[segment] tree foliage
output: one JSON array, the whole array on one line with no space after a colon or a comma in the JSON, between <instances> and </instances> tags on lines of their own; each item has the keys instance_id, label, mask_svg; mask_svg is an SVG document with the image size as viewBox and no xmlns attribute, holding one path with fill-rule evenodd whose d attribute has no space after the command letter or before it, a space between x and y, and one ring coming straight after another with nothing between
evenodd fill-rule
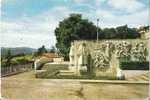
<instances>
[{"instance_id":1,"label":"tree foliage","mask_svg":"<svg viewBox=\"0 0 150 100\"><path fill-rule=\"evenodd\" d=\"M59 23L59 28L58 26L55 30L56 39L57 41L56 46L58 50L62 53L66 60L68 59L68 56L70 48L71 41L76 40L91 39L95 39L96 37L96 26L91 22L90 22L86 19L82 19L82 16L79 14L71 14L70 16Z\"/></svg>"},{"instance_id":2,"label":"tree foliage","mask_svg":"<svg viewBox=\"0 0 150 100\"><path fill-rule=\"evenodd\" d=\"M44 53L47 53L47 51L44 45L42 47L38 48L37 52L33 55L35 56L40 56Z\"/></svg>"},{"instance_id":3,"label":"tree foliage","mask_svg":"<svg viewBox=\"0 0 150 100\"><path fill-rule=\"evenodd\" d=\"M65 58L65 60L68 60L70 47L71 42L75 40L95 40L97 36L97 28L93 23L86 19L83 19L81 15L82 14L71 14L69 17L64 19L63 21L59 22L59 26L55 29L55 34L57 42L56 45L57 49L62 53ZM100 27L99 29L98 27L99 39L128 39L139 38L140 36L136 29L134 28L128 28L128 26L126 25L122 26L120 26L116 28L104 28L103 31Z\"/></svg>"},{"instance_id":4,"label":"tree foliage","mask_svg":"<svg viewBox=\"0 0 150 100\"><path fill-rule=\"evenodd\" d=\"M101 31L104 31L101 33L105 34L100 38L105 39L133 39L141 37L140 36L140 35L137 30L136 28L130 28L126 25L122 26L121 26L114 28L105 28Z\"/></svg>"},{"instance_id":5,"label":"tree foliage","mask_svg":"<svg viewBox=\"0 0 150 100\"><path fill-rule=\"evenodd\" d=\"M53 46L52 46L49 51L51 53L55 53L56 52L56 48Z\"/></svg>"},{"instance_id":6,"label":"tree foliage","mask_svg":"<svg viewBox=\"0 0 150 100\"><path fill-rule=\"evenodd\" d=\"M10 66L11 64L11 62L12 56L10 48L7 52L6 59L6 66Z\"/></svg>"}]
</instances>

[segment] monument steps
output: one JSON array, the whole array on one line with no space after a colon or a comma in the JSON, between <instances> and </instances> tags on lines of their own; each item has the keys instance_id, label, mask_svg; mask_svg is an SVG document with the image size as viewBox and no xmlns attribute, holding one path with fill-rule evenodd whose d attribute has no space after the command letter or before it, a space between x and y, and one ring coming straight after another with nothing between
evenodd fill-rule
<instances>
[{"instance_id":1,"label":"monument steps","mask_svg":"<svg viewBox=\"0 0 150 100\"><path fill-rule=\"evenodd\" d=\"M145 73L134 77L132 77L127 80L134 81L149 81L149 73Z\"/></svg>"},{"instance_id":2,"label":"monument steps","mask_svg":"<svg viewBox=\"0 0 150 100\"><path fill-rule=\"evenodd\" d=\"M64 74L64 76L69 75L74 75L76 73L74 71L66 70L60 70L59 73L59 75L63 76Z\"/></svg>"},{"instance_id":3,"label":"monument steps","mask_svg":"<svg viewBox=\"0 0 150 100\"><path fill-rule=\"evenodd\" d=\"M146 76L141 76L141 79L148 80L148 77Z\"/></svg>"}]
</instances>

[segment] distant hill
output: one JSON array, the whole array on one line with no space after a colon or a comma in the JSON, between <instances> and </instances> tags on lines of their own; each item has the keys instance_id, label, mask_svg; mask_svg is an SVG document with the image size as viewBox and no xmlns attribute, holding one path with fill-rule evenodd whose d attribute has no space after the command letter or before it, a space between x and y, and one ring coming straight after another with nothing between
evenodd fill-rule
<instances>
[{"instance_id":1,"label":"distant hill","mask_svg":"<svg viewBox=\"0 0 150 100\"><path fill-rule=\"evenodd\" d=\"M6 55L9 49L11 50L11 54L14 55L23 53L26 54L32 54L32 53L37 51L37 49L35 49L27 47L17 47L13 48L5 47L1 47L1 55L2 57Z\"/></svg>"}]
</instances>

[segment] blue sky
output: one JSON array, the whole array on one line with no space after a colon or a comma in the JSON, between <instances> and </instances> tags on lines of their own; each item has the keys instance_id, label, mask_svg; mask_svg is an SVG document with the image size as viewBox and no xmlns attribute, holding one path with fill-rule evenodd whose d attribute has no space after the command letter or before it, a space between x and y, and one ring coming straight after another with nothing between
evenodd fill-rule
<instances>
[{"instance_id":1,"label":"blue sky","mask_svg":"<svg viewBox=\"0 0 150 100\"><path fill-rule=\"evenodd\" d=\"M138 27L142 25L148 25L149 20L148 19L149 0L2 0L1 3L1 28L2 26L1 46L8 47L20 47L24 46L29 47L38 48L43 45L44 45L48 48L49 48L56 43L54 32L55 29L58 25L59 21L63 20L65 17L69 16L70 13L79 13L83 15L83 18L86 18L95 23L97 18L100 18L100 22L99 26L103 28L106 27L115 27L121 25L128 24L129 27Z\"/></svg>"}]
</instances>

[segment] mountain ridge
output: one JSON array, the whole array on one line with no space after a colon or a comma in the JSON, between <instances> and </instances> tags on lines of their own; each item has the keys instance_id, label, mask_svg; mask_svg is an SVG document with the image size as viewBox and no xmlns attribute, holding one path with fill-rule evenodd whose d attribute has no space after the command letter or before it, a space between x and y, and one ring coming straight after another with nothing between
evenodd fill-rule
<instances>
[{"instance_id":1,"label":"mountain ridge","mask_svg":"<svg viewBox=\"0 0 150 100\"><path fill-rule=\"evenodd\" d=\"M37 51L37 49L28 47L1 47L1 55L2 57L6 55L7 55L8 50L10 50L12 55L21 54L22 53L27 54L31 54Z\"/></svg>"}]
</instances>

